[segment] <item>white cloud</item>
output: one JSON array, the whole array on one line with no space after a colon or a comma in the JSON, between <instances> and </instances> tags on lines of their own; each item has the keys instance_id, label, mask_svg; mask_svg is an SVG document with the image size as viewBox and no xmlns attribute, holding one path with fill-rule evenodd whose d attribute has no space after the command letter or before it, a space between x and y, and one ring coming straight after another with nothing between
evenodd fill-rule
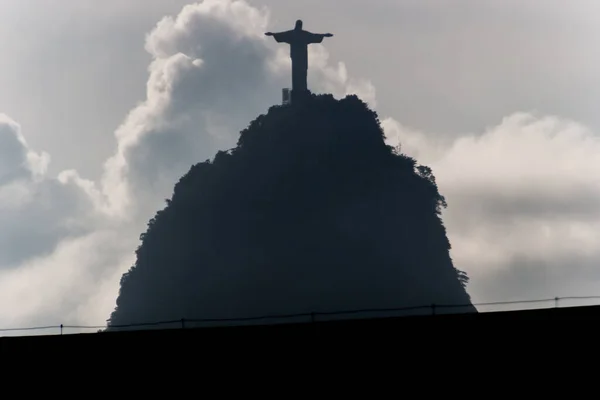
<instances>
[{"instance_id":1,"label":"white cloud","mask_svg":"<svg viewBox=\"0 0 600 400\"><path fill-rule=\"evenodd\" d=\"M600 240L597 233L600 228L600 181L595 177L600 176L600 137L576 122L553 116L539 116L528 113L517 113L507 117L481 134L468 134L449 140L407 129L392 119L383 121L390 143L402 142L402 149L420 161L432 167L442 194L446 196L449 205L443 216L453 248L452 255L457 267L468 271L472 279L470 291L475 301L506 300L575 295L592 295L600 293L600 275L590 271L590 266L600 263ZM535 281L526 277L535 276Z\"/></svg>"},{"instance_id":2,"label":"white cloud","mask_svg":"<svg viewBox=\"0 0 600 400\"><path fill-rule=\"evenodd\" d=\"M37 153L30 150L26 141L21 131L20 125L5 114L0 114L0 153L0 183L5 184L21 178L32 178L45 173L49 159L48 153Z\"/></svg>"}]
</instances>

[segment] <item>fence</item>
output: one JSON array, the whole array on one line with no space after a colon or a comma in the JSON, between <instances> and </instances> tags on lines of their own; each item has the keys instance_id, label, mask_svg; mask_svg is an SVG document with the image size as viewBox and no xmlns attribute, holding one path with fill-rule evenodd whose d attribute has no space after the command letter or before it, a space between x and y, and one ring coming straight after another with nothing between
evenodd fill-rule
<instances>
[{"instance_id":1,"label":"fence","mask_svg":"<svg viewBox=\"0 0 600 400\"><path fill-rule=\"evenodd\" d=\"M163 329L178 329L213 326L242 325L250 323L265 322L272 324L291 322L302 322L306 323L339 319L380 317L393 317L415 315L434 315L438 313L451 314L461 313L460 310L476 308L478 312L509 311L546 308L565 306L564 301L587 301L587 304L573 304L569 306L600 305L600 296L571 296L541 299L465 304L434 304L396 308L361 309L326 312L318 312L236 318L188 319L183 318L174 320L128 324L124 325L111 325L111 330L137 330L146 328ZM20 328L0 328L0 336L24 336L24 333L31 332L44 335L61 335L103 330L107 328L107 325L73 325L62 324ZM511 308L501 307L519 304L535 305L544 303L551 303L550 307L546 306ZM480 308L500 307L500 309L484 311ZM589 300L596 300L594 304L590 304Z\"/></svg>"}]
</instances>

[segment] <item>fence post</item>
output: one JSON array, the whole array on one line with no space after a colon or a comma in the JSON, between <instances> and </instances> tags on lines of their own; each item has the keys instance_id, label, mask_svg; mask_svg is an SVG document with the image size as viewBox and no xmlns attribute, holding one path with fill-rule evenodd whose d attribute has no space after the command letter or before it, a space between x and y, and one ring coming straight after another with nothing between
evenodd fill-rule
<instances>
[{"instance_id":1,"label":"fence post","mask_svg":"<svg viewBox=\"0 0 600 400\"><path fill-rule=\"evenodd\" d=\"M60 324L60 335L63 335L63 324Z\"/></svg>"},{"instance_id":2,"label":"fence post","mask_svg":"<svg viewBox=\"0 0 600 400\"><path fill-rule=\"evenodd\" d=\"M432 315L436 315L436 306L434 302L433 304L431 304Z\"/></svg>"},{"instance_id":3,"label":"fence post","mask_svg":"<svg viewBox=\"0 0 600 400\"><path fill-rule=\"evenodd\" d=\"M183 317L181 320L181 328L184 329L185 329L185 320Z\"/></svg>"}]
</instances>

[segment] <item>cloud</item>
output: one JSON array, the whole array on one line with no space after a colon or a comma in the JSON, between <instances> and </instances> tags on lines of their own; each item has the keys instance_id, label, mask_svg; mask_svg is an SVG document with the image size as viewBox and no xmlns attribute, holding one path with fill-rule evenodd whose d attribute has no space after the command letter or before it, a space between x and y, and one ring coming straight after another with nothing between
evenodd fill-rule
<instances>
[{"instance_id":1,"label":"cloud","mask_svg":"<svg viewBox=\"0 0 600 400\"><path fill-rule=\"evenodd\" d=\"M594 178L600 174L600 137L585 126L563 118L527 113L514 113L480 134L467 134L448 140L406 128L392 119L384 120L390 143L402 142L405 151L432 168L441 191L449 205L443 216L453 248L452 255L457 267L467 271L471 277L470 292L476 301L496 301L593 294L600 293L600 276L593 266L600 262L600 240L597 233L600 228L600 183Z\"/></svg>"},{"instance_id":2,"label":"cloud","mask_svg":"<svg viewBox=\"0 0 600 400\"><path fill-rule=\"evenodd\" d=\"M46 153L37 153L30 150L18 123L5 114L0 114L0 183L4 185L22 178L26 179L38 176L44 173L47 167L49 160L49 155Z\"/></svg>"},{"instance_id":3,"label":"cloud","mask_svg":"<svg viewBox=\"0 0 600 400\"><path fill-rule=\"evenodd\" d=\"M89 199L81 192L77 186L66 180L46 178L45 173L50 160L48 154L31 150L22 134L20 126L6 115L0 115L0 227L0 271L15 268L22 262L35 255L51 253L55 245L63 238L83 233L86 229L83 222L90 207Z\"/></svg>"},{"instance_id":4,"label":"cloud","mask_svg":"<svg viewBox=\"0 0 600 400\"><path fill-rule=\"evenodd\" d=\"M185 6L177 16L164 17L147 36L145 48L152 56L147 87L147 99L132 111L116 132L118 151L106 164L103 186L105 191L120 194L111 206L119 209L133 202L131 192L138 196L149 191L156 201L147 205L154 211L163 198L169 195L174 183L193 163L212 157L216 149L233 147L240 131L254 118L279 99L281 89L289 84L289 51L263 35L268 29L268 10L251 7L244 1L206 0L200 3ZM359 93L374 101L374 89L368 81L349 79L343 62L332 68L328 63L328 55L323 46L310 46L312 83L316 90L331 92L339 96L349 93Z\"/></svg>"}]
</instances>

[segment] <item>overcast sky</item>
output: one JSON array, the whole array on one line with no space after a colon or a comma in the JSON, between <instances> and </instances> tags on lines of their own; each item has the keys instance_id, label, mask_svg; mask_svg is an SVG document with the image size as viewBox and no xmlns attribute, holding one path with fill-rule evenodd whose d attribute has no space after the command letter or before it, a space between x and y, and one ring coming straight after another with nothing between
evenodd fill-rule
<instances>
[{"instance_id":1,"label":"overcast sky","mask_svg":"<svg viewBox=\"0 0 600 400\"><path fill-rule=\"evenodd\" d=\"M470 292L475 302L600 295L600 137L600 115L595 108L600 102L600 3L594 0L488 0L375 0L369 1L309 0L204 1L183 9L188 0L108 0L104 1L4 0L0 2L0 115L0 328L63 323L103 324L114 306L120 276L132 263L138 237L148 220L170 195L174 183L191 165L235 144L238 132L271 104L279 101L281 88L290 84L288 51L263 35L265 30L278 31L292 28L296 19L303 18L306 30L335 33L334 37L311 47L309 85L315 92L357 93L375 107L383 121L389 141L431 167L450 206L444 215L456 266L471 275Z\"/></svg>"}]
</instances>

